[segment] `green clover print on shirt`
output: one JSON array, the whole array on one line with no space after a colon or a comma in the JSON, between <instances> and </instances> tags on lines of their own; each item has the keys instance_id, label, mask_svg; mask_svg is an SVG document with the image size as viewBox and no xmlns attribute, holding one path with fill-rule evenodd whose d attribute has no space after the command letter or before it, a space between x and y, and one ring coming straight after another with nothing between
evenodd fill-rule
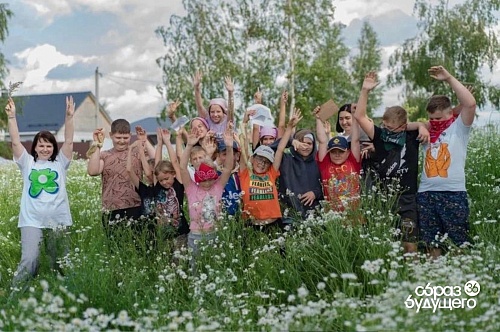
<instances>
[{"instance_id":1,"label":"green clover print on shirt","mask_svg":"<svg viewBox=\"0 0 500 332\"><path fill-rule=\"evenodd\" d=\"M59 185L55 181L58 177L58 173L48 168L46 169L39 169L41 170L32 169L28 179L32 182L29 191L29 195L34 198L38 197L43 190L50 194L55 194L59 189Z\"/></svg>"}]
</instances>

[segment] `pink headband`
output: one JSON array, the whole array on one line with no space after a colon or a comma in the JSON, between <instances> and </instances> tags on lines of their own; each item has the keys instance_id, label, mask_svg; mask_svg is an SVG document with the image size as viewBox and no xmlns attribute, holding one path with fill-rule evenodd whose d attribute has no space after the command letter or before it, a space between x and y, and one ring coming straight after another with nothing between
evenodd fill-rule
<instances>
[{"instance_id":1,"label":"pink headband","mask_svg":"<svg viewBox=\"0 0 500 332\"><path fill-rule=\"evenodd\" d=\"M203 181L211 180L215 180L219 177L215 169L204 163L201 163L198 169L198 170L195 171L194 175L194 179L196 183L205 182Z\"/></svg>"},{"instance_id":2,"label":"pink headband","mask_svg":"<svg viewBox=\"0 0 500 332\"><path fill-rule=\"evenodd\" d=\"M192 119L190 123L190 124L192 128L192 123L194 120L198 120L202 122L207 129L207 130L211 129L209 127L208 121L201 117L196 117Z\"/></svg>"},{"instance_id":3,"label":"pink headband","mask_svg":"<svg viewBox=\"0 0 500 332\"><path fill-rule=\"evenodd\" d=\"M259 139L263 138L265 136L271 136L275 138L277 137L277 128L273 127L262 127L261 125L259 133Z\"/></svg>"}]
</instances>

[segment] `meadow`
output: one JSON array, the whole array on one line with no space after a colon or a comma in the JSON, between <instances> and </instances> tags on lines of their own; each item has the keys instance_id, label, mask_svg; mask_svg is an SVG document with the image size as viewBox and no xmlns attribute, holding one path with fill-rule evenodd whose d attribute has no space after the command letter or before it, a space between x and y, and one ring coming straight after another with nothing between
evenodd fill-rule
<instances>
[{"instance_id":1,"label":"meadow","mask_svg":"<svg viewBox=\"0 0 500 332\"><path fill-rule=\"evenodd\" d=\"M19 170L12 163L0 167L0 330L74 331L125 330L248 330L281 331L285 330L374 331L496 331L500 330L500 163L500 133L476 128L470 141L466 173L471 212L470 218L472 246L462 249L451 246L447 254L437 261L430 261L422 252L417 259L403 257L390 206L394 199L374 192L363 196L360 210L367 222L363 227L350 222L351 216L330 212L296 222L292 231L270 238L226 217L220 220L217 239L203 246L195 274L190 267L188 252L184 250L172 252L170 243L162 243L157 250L138 249L127 227L117 242L109 243L104 234L100 217L100 179L87 176L85 160L73 161L68 176L68 188L74 224L70 230L71 251L61 262L65 275L61 276L49 271L47 258L42 251L40 274L29 283L24 291L18 292L9 300L11 280L20 258L20 235L17 224L22 183ZM280 248L285 248L286 256L280 255ZM448 243L445 235L441 240Z\"/></svg>"}]
</instances>

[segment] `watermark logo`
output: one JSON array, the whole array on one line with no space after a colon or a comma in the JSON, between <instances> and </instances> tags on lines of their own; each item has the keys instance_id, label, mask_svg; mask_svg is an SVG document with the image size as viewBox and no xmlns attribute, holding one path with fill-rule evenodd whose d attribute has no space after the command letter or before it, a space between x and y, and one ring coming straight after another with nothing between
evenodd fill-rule
<instances>
[{"instance_id":1,"label":"watermark logo","mask_svg":"<svg viewBox=\"0 0 500 332\"><path fill-rule=\"evenodd\" d=\"M480 284L474 280L469 280L462 286L432 286L431 282L424 286L417 286L414 291L414 294L410 294L405 301L405 305L407 309L411 309L415 308L417 313L421 310L426 309L432 309L433 313L438 309L447 309L451 310L456 309L472 309L476 307L477 303L476 299L472 297L476 297L480 292ZM473 298L466 298L462 296L465 295Z\"/></svg>"}]
</instances>

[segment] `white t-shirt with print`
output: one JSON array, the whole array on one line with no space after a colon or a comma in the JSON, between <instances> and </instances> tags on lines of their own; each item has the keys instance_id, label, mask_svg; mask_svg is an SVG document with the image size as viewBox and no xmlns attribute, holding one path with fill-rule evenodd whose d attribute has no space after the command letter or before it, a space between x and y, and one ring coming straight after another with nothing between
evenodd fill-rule
<instances>
[{"instance_id":1,"label":"white t-shirt with print","mask_svg":"<svg viewBox=\"0 0 500 332\"><path fill-rule=\"evenodd\" d=\"M72 221L66 187L66 175L70 162L66 156L60 151L55 161L34 161L34 158L25 149L18 161L14 159L21 171L23 179L23 190L21 200L21 204L18 227L55 228L61 226L68 226L72 225Z\"/></svg>"},{"instance_id":2,"label":"white t-shirt with print","mask_svg":"<svg viewBox=\"0 0 500 332\"><path fill-rule=\"evenodd\" d=\"M466 191L465 182L465 166L467 150L471 127L464 125L461 115L444 131L441 134L435 143L429 143L424 146L424 159L423 168L420 185L418 191L420 192L433 191Z\"/></svg>"}]
</instances>

